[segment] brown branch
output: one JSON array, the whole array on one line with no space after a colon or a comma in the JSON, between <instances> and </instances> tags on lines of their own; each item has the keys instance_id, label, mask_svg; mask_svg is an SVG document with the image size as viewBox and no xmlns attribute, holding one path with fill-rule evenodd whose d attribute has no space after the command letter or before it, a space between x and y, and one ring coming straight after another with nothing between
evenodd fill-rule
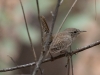
<instances>
[{"instance_id":1,"label":"brown branch","mask_svg":"<svg viewBox=\"0 0 100 75\"><path fill-rule=\"evenodd\" d=\"M37 60L36 53L32 43L31 37L29 32L28 25L26 19L24 10L21 0L19 0L21 5L22 10L24 18L26 28L28 36L30 42L31 48L33 51L34 56L35 60Z\"/></svg>"},{"instance_id":2,"label":"brown branch","mask_svg":"<svg viewBox=\"0 0 100 75\"><path fill-rule=\"evenodd\" d=\"M61 1L62 0L58 0L58 2L54 12L54 16L53 17L51 26L50 31L52 36L52 33L54 26L58 13L59 8Z\"/></svg>"},{"instance_id":3,"label":"brown branch","mask_svg":"<svg viewBox=\"0 0 100 75\"><path fill-rule=\"evenodd\" d=\"M33 62L32 63L21 65L13 67L0 70L0 72L5 72L19 69L28 67L33 66L37 63ZM98 45L100 44L100 41L98 41L96 42L82 48L79 48L74 51L73 51L69 54L73 55L77 53L81 52L88 49ZM61 54L57 56L55 56L53 61L54 61L63 57L65 57L65 54ZM41 62L44 63L52 61L52 58L48 58L43 61Z\"/></svg>"},{"instance_id":4,"label":"brown branch","mask_svg":"<svg viewBox=\"0 0 100 75\"><path fill-rule=\"evenodd\" d=\"M28 67L33 65L34 64L36 63L34 61L33 63L25 64L26 65L21 65L13 67L0 70L0 72L5 72L15 70Z\"/></svg>"},{"instance_id":5,"label":"brown branch","mask_svg":"<svg viewBox=\"0 0 100 75\"><path fill-rule=\"evenodd\" d=\"M63 2L63 0L61 0L60 2L60 6Z\"/></svg>"},{"instance_id":6,"label":"brown branch","mask_svg":"<svg viewBox=\"0 0 100 75\"><path fill-rule=\"evenodd\" d=\"M40 26L41 35L41 39L42 45L43 47L43 35L42 26L40 18L40 14L39 1L37 0L36 1L38 13L38 18Z\"/></svg>"},{"instance_id":7,"label":"brown branch","mask_svg":"<svg viewBox=\"0 0 100 75\"><path fill-rule=\"evenodd\" d=\"M15 70L24 68L28 67L33 66L37 63L33 62L31 63L26 64L13 67L0 70L0 72L5 72ZM56 56L55 55L54 60L61 58L65 56L65 54L63 54L61 55ZM50 58L45 59L42 63L45 63L51 61L53 60Z\"/></svg>"},{"instance_id":8,"label":"brown branch","mask_svg":"<svg viewBox=\"0 0 100 75\"><path fill-rule=\"evenodd\" d=\"M83 51L92 47L96 46L100 44L100 40L96 42L89 45L82 48L77 49L74 51L72 51L72 55Z\"/></svg>"},{"instance_id":9,"label":"brown branch","mask_svg":"<svg viewBox=\"0 0 100 75\"><path fill-rule=\"evenodd\" d=\"M49 49L50 41L51 43L51 38L54 26L57 16L59 7L60 5L61 0L58 0L58 2L55 10L54 15L50 29L50 31L46 40L46 42L44 46L44 52L41 52L41 54L38 61L37 62L32 75L36 75L36 73L37 73L40 66L42 62L45 57L46 54Z\"/></svg>"},{"instance_id":10,"label":"brown branch","mask_svg":"<svg viewBox=\"0 0 100 75\"><path fill-rule=\"evenodd\" d=\"M0 72L5 72L19 69L28 67L33 66L37 63L33 62L28 64L22 65L21 65L13 67L0 70ZM76 49L76 50L71 52L70 54L74 55L75 54L83 51L98 45L100 44L100 41L98 41L94 43L84 47ZM53 61L54 61L63 57L65 57L65 54L59 54L61 55L55 56ZM53 60L50 58L48 58L43 61L41 62L44 63L51 61Z\"/></svg>"}]
</instances>

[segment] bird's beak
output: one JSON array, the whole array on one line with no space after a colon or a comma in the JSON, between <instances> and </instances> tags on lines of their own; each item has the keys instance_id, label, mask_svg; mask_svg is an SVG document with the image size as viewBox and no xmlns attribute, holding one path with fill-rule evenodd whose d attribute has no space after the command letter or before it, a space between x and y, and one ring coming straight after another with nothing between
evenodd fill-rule
<instances>
[{"instance_id":1,"label":"bird's beak","mask_svg":"<svg viewBox=\"0 0 100 75\"><path fill-rule=\"evenodd\" d=\"M88 32L86 31L79 31L82 32Z\"/></svg>"}]
</instances>

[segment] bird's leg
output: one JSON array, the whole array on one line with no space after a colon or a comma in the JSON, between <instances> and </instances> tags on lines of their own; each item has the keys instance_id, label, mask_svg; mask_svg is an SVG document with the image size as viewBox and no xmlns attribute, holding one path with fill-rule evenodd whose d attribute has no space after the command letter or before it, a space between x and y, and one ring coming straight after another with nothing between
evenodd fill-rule
<instances>
[{"instance_id":1,"label":"bird's leg","mask_svg":"<svg viewBox=\"0 0 100 75\"><path fill-rule=\"evenodd\" d=\"M72 75L74 75L73 70L73 66L72 55L70 55L70 62L71 66L72 70L71 68ZM70 54L72 52L71 45L70 47Z\"/></svg>"},{"instance_id":2,"label":"bird's leg","mask_svg":"<svg viewBox=\"0 0 100 75\"><path fill-rule=\"evenodd\" d=\"M69 52L65 50L61 50L60 53L65 54Z\"/></svg>"},{"instance_id":3,"label":"bird's leg","mask_svg":"<svg viewBox=\"0 0 100 75\"><path fill-rule=\"evenodd\" d=\"M53 55L49 52L49 53L51 57L52 62L54 59Z\"/></svg>"}]
</instances>

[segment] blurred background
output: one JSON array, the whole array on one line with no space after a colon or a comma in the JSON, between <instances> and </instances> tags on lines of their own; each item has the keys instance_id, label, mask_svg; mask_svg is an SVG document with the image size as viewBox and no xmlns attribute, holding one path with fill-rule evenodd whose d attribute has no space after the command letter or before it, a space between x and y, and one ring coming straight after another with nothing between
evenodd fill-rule
<instances>
[{"instance_id":1,"label":"blurred background","mask_svg":"<svg viewBox=\"0 0 100 75\"><path fill-rule=\"evenodd\" d=\"M34 61L33 53L30 47L30 45L28 37L26 30L25 23L23 17L22 10L20 5L19 0L0 0L0 69L2 69L15 66L29 63ZM95 0L78 0L78 1L72 10L62 28L62 31L67 28L69 27L73 27L77 28L81 30L86 30L87 32L80 35L77 40L76 39L73 45L72 44L72 49L75 50L77 48L83 47L92 43L100 39L100 25L99 27L100 21L99 22L100 16L100 0L96 0L96 7L97 13L95 13ZM73 56L74 70L74 75L100 75L100 46L96 46L78 54ZM33 42L34 48L36 51L37 57L39 57L41 50L40 31L39 20L38 22L37 11L36 0L22 0L23 5L25 12L28 25L30 34ZM67 62L67 58L62 58L55 61L46 63L46 64L41 65L41 67L44 71L44 74L42 75L66 75L67 73L65 66ZM39 0L40 9L41 15L45 16L46 19L49 26L51 25L51 23L52 17L50 12L54 10L57 2L56 1L58 0ZM75 0L64 0L64 1L60 7L59 9L59 13L57 17L56 23L54 28L54 32L55 34L57 30L69 9L74 1ZM26 74L30 74L34 68L30 67L29 67L22 69L8 72L2 73L0 73L0 75L5 75ZM11 60L11 56L15 62L15 63ZM40 75L40 72L38 72L38 75ZM96 15L96 19L95 21L95 17Z\"/></svg>"}]
</instances>

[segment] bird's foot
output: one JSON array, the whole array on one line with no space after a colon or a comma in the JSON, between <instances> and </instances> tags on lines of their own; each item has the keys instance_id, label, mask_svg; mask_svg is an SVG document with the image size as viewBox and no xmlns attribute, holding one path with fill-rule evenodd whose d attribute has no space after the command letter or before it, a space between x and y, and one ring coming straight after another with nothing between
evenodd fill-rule
<instances>
[{"instance_id":1,"label":"bird's foot","mask_svg":"<svg viewBox=\"0 0 100 75\"><path fill-rule=\"evenodd\" d=\"M69 52L65 50L64 50L59 53L64 54L66 55L64 56L68 56Z\"/></svg>"},{"instance_id":2,"label":"bird's foot","mask_svg":"<svg viewBox=\"0 0 100 75\"><path fill-rule=\"evenodd\" d=\"M66 64L65 66L67 69L68 64Z\"/></svg>"}]
</instances>

